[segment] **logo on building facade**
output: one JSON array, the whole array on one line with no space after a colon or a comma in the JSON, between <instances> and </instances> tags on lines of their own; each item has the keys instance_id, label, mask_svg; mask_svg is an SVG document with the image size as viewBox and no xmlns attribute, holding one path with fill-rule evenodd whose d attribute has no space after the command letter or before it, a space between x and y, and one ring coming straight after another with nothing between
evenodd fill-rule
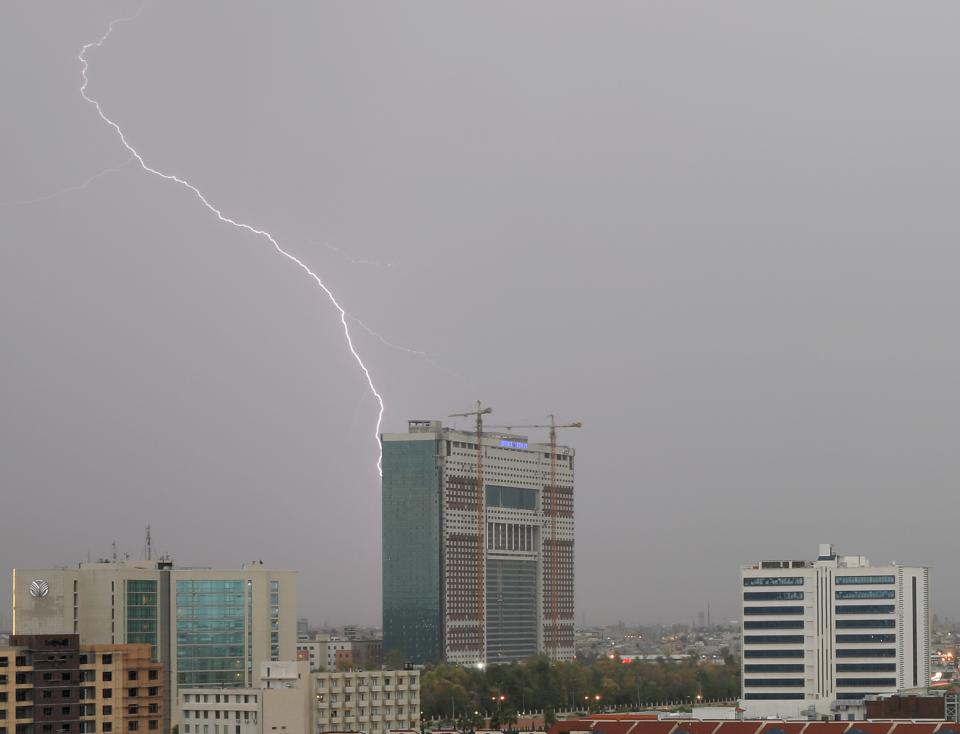
<instances>
[{"instance_id":1,"label":"logo on building facade","mask_svg":"<svg viewBox=\"0 0 960 734\"><path fill-rule=\"evenodd\" d=\"M32 597L37 598L41 598L47 596L49 592L49 584L44 580L38 579L33 581L32 581L29 587L29 592Z\"/></svg>"}]
</instances>

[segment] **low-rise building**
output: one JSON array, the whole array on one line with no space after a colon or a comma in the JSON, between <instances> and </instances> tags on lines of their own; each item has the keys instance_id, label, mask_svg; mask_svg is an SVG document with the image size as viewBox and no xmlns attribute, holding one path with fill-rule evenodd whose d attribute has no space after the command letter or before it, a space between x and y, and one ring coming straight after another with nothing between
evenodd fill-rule
<instances>
[{"instance_id":1,"label":"low-rise building","mask_svg":"<svg viewBox=\"0 0 960 734\"><path fill-rule=\"evenodd\" d=\"M420 710L420 691L419 670L379 670L375 671L321 672L312 674L316 707L314 732L363 731L372 734L383 734L389 730L419 728Z\"/></svg>"}]
</instances>

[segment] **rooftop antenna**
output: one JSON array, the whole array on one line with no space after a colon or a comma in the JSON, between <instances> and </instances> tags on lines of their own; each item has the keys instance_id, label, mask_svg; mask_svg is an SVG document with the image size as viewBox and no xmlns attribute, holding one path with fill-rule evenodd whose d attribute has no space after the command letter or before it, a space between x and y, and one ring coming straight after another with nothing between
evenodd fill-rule
<instances>
[{"instance_id":1,"label":"rooftop antenna","mask_svg":"<svg viewBox=\"0 0 960 734\"><path fill-rule=\"evenodd\" d=\"M117 541L114 539L112 542L112 559L115 563L117 560Z\"/></svg>"},{"instance_id":2,"label":"rooftop antenna","mask_svg":"<svg viewBox=\"0 0 960 734\"><path fill-rule=\"evenodd\" d=\"M152 559L151 530L151 528L148 523L146 526L146 558L148 561Z\"/></svg>"}]
</instances>

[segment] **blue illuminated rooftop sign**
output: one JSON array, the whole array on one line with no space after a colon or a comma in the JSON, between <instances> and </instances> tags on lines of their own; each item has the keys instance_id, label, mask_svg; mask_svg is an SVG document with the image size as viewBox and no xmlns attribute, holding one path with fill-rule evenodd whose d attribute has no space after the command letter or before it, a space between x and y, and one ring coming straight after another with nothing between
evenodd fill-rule
<instances>
[{"instance_id":1,"label":"blue illuminated rooftop sign","mask_svg":"<svg viewBox=\"0 0 960 734\"><path fill-rule=\"evenodd\" d=\"M509 440L501 439L499 443L501 447L523 449L528 449L528 443L521 441L513 441Z\"/></svg>"}]
</instances>

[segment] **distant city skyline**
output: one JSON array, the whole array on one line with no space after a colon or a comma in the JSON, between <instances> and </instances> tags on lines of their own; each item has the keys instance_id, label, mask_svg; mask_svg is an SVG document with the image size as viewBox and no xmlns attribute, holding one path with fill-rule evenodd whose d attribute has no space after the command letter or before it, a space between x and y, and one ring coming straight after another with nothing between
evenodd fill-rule
<instances>
[{"instance_id":1,"label":"distant city skyline","mask_svg":"<svg viewBox=\"0 0 960 734\"><path fill-rule=\"evenodd\" d=\"M729 588L744 558L805 556L812 529L876 560L929 564L940 616L960 617L960 588L942 582L956 533L947 513L956 485L960 343L954 339L960 226L954 214L960 156L954 88L960 6L941 0L915 7L885 0L829 5L734 0L729 3L501 3L145 4L106 0L57 6L9 3L0 10L0 71L10 112L0 122L4 153L0 174L0 407L0 480L7 504L0 516L0 556L6 567L67 565L110 554L110 540L137 557L145 524L153 525L156 549L184 562L230 568L252 559L300 571L304 616L371 624L380 618L380 516L375 425L380 407L344 341L344 320L384 401L383 432L402 431L407 419L463 412L480 399L493 407L493 423L543 423L550 413L585 423L569 443L579 451L575 574L577 623L693 620L709 601L715 619L737 616ZM328 285L346 311L343 317L314 281L255 233L222 223L187 188L146 173L81 93L84 46L89 94L151 165L195 183L226 216L268 232ZM97 47L111 21L134 14ZM0 611L10 609L10 589L2 585Z\"/></svg>"}]
</instances>

